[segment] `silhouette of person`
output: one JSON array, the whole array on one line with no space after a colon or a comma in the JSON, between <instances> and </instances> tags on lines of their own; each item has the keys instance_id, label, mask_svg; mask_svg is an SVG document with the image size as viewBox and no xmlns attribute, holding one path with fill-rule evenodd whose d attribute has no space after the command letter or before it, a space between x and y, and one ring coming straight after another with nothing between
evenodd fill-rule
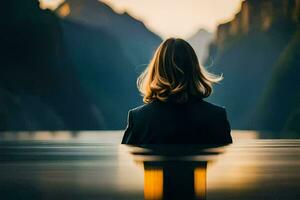
<instances>
[{"instance_id":1,"label":"silhouette of person","mask_svg":"<svg viewBox=\"0 0 300 200\"><path fill-rule=\"evenodd\" d=\"M137 81L138 88L143 96L143 100L145 104L136 108L129 110L128 114L127 125L122 142L124 144L225 144L232 143L232 139L230 134L231 130L227 117L226 109L203 100L212 93L212 85L222 80L223 77L209 73L204 67L200 65L195 52L189 43L182 39L176 38L169 38L162 42L156 51L149 65L139 77Z\"/></svg>"}]
</instances>

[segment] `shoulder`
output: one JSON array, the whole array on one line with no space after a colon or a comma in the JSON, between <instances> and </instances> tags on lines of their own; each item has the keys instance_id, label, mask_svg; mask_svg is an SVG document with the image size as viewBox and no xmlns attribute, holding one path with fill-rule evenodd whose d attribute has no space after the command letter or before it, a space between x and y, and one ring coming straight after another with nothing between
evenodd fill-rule
<instances>
[{"instance_id":1,"label":"shoulder","mask_svg":"<svg viewBox=\"0 0 300 200\"><path fill-rule=\"evenodd\" d=\"M137 122L141 122L146 121L153 116L155 116L160 112L161 108L160 102L152 101L154 102L147 103L149 104L144 104L137 107L133 108L129 110L128 115L130 115L133 120L133 121Z\"/></svg>"},{"instance_id":2,"label":"shoulder","mask_svg":"<svg viewBox=\"0 0 300 200\"><path fill-rule=\"evenodd\" d=\"M206 100L202 100L203 104L206 106L216 110L225 110L225 106L218 105L207 101Z\"/></svg>"},{"instance_id":3,"label":"shoulder","mask_svg":"<svg viewBox=\"0 0 300 200\"><path fill-rule=\"evenodd\" d=\"M154 101L147 104L144 104L134 108L133 108L128 111L135 114L147 112L151 110L158 105L158 102Z\"/></svg>"},{"instance_id":4,"label":"shoulder","mask_svg":"<svg viewBox=\"0 0 300 200\"><path fill-rule=\"evenodd\" d=\"M202 100L202 103L205 108L206 109L215 114L226 115L226 110L225 106L218 105L213 103L208 102L204 100Z\"/></svg>"}]
</instances>

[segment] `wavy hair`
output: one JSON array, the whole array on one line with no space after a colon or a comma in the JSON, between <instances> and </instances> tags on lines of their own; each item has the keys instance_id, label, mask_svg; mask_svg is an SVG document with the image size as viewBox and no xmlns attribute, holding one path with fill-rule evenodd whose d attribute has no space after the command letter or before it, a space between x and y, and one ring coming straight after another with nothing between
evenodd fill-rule
<instances>
[{"instance_id":1,"label":"wavy hair","mask_svg":"<svg viewBox=\"0 0 300 200\"><path fill-rule=\"evenodd\" d=\"M163 41L159 46L155 52L154 55L146 69L140 75L137 80L137 86L143 97L144 103L149 103L156 99L164 102L170 100L180 103L186 103L191 96L199 96L203 98L210 96L212 92L212 84L222 80L224 76L218 76L208 72L201 64L200 66L198 59L194 50L189 43L182 39L178 38L170 38Z\"/></svg>"}]
</instances>

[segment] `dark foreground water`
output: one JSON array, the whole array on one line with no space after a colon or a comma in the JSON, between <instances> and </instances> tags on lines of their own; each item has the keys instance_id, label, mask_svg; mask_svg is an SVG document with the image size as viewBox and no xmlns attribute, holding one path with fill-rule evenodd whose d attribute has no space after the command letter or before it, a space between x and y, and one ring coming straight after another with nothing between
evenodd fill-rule
<instances>
[{"instance_id":1,"label":"dark foreground water","mask_svg":"<svg viewBox=\"0 0 300 200\"><path fill-rule=\"evenodd\" d=\"M255 132L241 132L237 131L233 132L234 144L224 147L206 148L198 146L149 146L145 148L119 145L122 135L120 131L112 132L36 132L0 133L0 200L27 199L31 200L40 199L58 200L63 199L111 200L126 199L138 200L181 199L206 199L211 200L218 199L247 199L251 200L258 199L287 200L291 199L300 200L300 140L282 139L259 139L259 134Z\"/></svg>"}]
</instances>

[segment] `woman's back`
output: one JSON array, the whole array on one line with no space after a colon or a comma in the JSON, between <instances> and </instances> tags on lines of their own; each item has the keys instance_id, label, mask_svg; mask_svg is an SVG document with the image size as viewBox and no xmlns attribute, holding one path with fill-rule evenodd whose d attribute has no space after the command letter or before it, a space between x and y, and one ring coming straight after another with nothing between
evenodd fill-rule
<instances>
[{"instance_id":1,"label":"woman's back","mask_svg":"<svg viewBox=\"0 0 300 200\"><path fill-rule=\"evenodd\" d=\"M123 138L122 143L127 144L225 144L233 142L230 135L230 126L227 119L225 109L221 107L211 104L201 99L194 98L183 104L168 102L154 101L150 103L131 110L129 112L128 121L128 125Z\"/></svg>"},{"instance_id":2,"label":"woman's back","mask_svg":"<svg viewBox=\"0 0 300 200\"><path fill-rule=\"evenodd\" d=\"M212 85L219 82L223 77L209 73L199 62L196 54L191 45L181 39L169 38L162 42L155 52L153 57L148 66L140 76L137 81L137 85L143 97L143 100L146 105L130 110L128 114L128 124L122 142L124 144L134 144L138 145L145 144L224 144L232 142L230 134L230 126L227 119L225 109L202 100L212 94Z\"/></svg>"}]
</instances>

